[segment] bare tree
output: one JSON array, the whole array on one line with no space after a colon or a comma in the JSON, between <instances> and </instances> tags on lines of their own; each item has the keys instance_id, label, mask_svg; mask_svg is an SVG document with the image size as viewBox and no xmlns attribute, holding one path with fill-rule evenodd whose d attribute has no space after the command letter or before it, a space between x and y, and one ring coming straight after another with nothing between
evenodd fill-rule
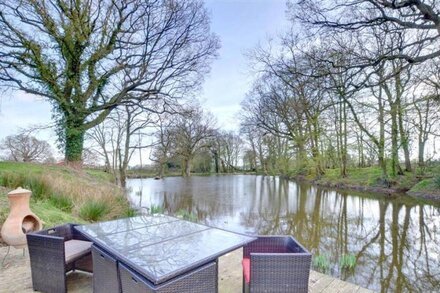
<instances>
[{"instance_id":1,"label":"bare tree","mask_svg":"<svg viewBox=\"0 0 440 293\"><path fill-rule=\"evenodd\" d=\"M297 38L282 39L283 50L279 53L274 53L260 48L254 52L253 59L258 63L261 70L259 78L243 103L243 109L251 116L246 120L251 122L255 125L264 129L270 134L290 139L296 151L298 162L302 162L304 168L307 163L307 152L310 151L317 176L325 174L323 166L320 144L320 138L322 126L319 116L331 106L332 101L329 99L327 81L324 77L322 65L313 56L322 48L312 48L306 53L296 49L297 45Z\"/></svg>"},{"instance_id":2,"label":"bare tree","mask_svg":"<svg viewBox=\"0 0 440 293\"><path fill-rule=\"evenodd\" d=\"M172 130L173 152L181 158L183 167L181 172L185 176L190 176L192 160L193 160L196 153L204 148L208 148L210 145L209 139L215 136L216 131L215 126L216 122L211 113L204 113L200 107L195 106L188 110L184 113L175 117L174 124Z\"/></svg>"},{"instance_id":3,"label":"bare tree","mask_svg":"<svg viewBox=\"0 0 440 293\"><path fill-rule=\"evenodd\" d=\"M166 165L171 155L171 149L173 145L172 140L172 127L173 123L172 116L167 114L159 115L159 116L155 125L156 130L154 134L154 139L153 148L150 156L150 160L154 162L158 165L159 169L158 176L162 178L165 174Z\"/></svg>"},{"instance_id":4,"label":"bare tree","mask_svg":"<svg viewBox=\"0 0 440 293\"><path fill-rule=\"evenodd\" d=\"M46 141L38 139L32 136L24 134L20 134L16 135L7 136L2 142L0 148L7 154L6 158L16 161L27 162L44 162L48 160L53 160L52 151L50 145Z\"/></svg>"},{"instance_id":5,"label":"bare tree","mask_svg":"<svg viewBox=\"0 0 440 293\"><path fill-rule=\"evenodd\" d=\"M140 108L126 105L123 109L117 109L107 118L105 122L97 126L89 131L88 135L97 145L96 151L105 159L106 168L112 171L116 181L121 187L126 187L127 171L131 159L135 150L151 147L151 142L146 142L143 137L149 137L145 131L146 127L153 123L152 112L145 112Z\"/></svg>"},{"instance_id":6,"label":"bare tree","mask_svg":"<svg viewBox=\"0 0 440 293\"><path fill-rule=\"evenodd\" d=\"M366 28L376 28L381 30L385 27L390 28L397 33L409 33L412 38L406 38L397 51L392 48L390 50L381 52L370 59L360 59L358 65L375 65L379 62L396 59L402 59L410 63L423 62L440 56L440 17L439 2L435 0L331 0L327 1L313 0L302 0L298 1L290 1L289 5L292 17L300 20L311 28L318 28L321 34L326 29L335 38L339 39L350 32L363 33Z\"/></svg>"},{"instance_id":7,"label":"bare tree","mask_svg":"<svg viewBox=\"0 0 440 293\"><path fill-rule=\"evenodd\" d=\"M202 1L196 0L183 1L171 0L101 0L46 1L26 0L18 1L0 0L0 85L44 97L54 105L59 139L64 146L66 161L76 165L80 164L85 132L99 124L117 107L128 103L139 104L147 100L162 100L167 104L200 85L204 75L209 69L209 62L216 54L219 44L218 38L210 32L209 17ZM149 108L148 111L158 110Z\"/></svg>"},{"instance_id":8,"label":"bare tree","mask_svg":"<svg viewBox=\"0 0 440 293\"><path fill-rule=\"evenodd\" d=\"M253 116L249 117L250 113L246 113L246 115L242 117L242 120L240 124L240 133L244 138L245 142L248 146L244 153L244 157L243 159L245 164L247 163L251 171L262 171L265 175L268 172L267 167L267 153L266 146L264 142L264 137L268 134L264 129L254 124Z\"/></svg>"},{"instance_id":9,"label":"bare tree","mask_svg":"<svg viewBox=\"0 0 440 293\"><path fill-rule=\"evenodd\" d=\"M216 160L217 158L220 162L223 172L232 172L238 170L238 164L239 158L241 154L241 150L243 145L243 140L235 132L231 131L219 131L213 140L213 145L211 148L211 152L213 152ZM218 163L216 161L216 166Z\"/></svg>"}]
</instances>

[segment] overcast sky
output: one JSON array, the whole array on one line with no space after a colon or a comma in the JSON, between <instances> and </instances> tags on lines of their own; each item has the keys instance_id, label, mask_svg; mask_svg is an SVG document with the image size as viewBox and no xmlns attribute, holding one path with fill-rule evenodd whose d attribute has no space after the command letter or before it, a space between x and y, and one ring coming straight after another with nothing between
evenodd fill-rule
<instances>
[{"instance_id":1,"label":"overcast sky","mask_svg":"<svg viewBox=\"0 0 440 293\"><path fill-rule=\"evenodd\" d=\"M249 73L248 60L244 54L250 49L254 48L259 42L263 42L270 36L274 36L286 30L288 26L285 16L285 0L206 0L206 6L211 12L211 30L220 37L222 46L219 52L219 58L213 62L211 72L206 78L200 97L203 106L208 109L217 117L220 127L224 129L238 129L238 123L235 118L240 109L240 103L249 89L253 78ZM42 99L31 95L16 92L14 93L1 94L0 105L0 140L6 136L16 133L18 129L38 124L52 124L51 114L51 105ZM42 131L38 134L38 138L47 140L54 144L56 138L53 131Z\"/></svg>"}]
</instances>

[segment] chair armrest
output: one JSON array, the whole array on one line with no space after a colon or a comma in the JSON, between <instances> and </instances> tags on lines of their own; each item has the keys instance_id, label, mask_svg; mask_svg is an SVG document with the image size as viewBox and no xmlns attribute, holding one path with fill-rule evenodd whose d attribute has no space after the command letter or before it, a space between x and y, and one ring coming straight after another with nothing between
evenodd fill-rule
<instances>
[{"instance_id":1,"label":"chair armrest","mask_svg":"<svg viewBox=\"0 0 440 293\"><path fill-rule=\"evenodd\" d=\"M289 237L283 236L259 236L256 240L248 244L243 247L243 257L249 258L251 253L284 253L288 252L287 248L287 244L286 242Z\"/></svg>"},{"instance_id":2,"label":"chair armrest","mask_svg":"<svg viewBox=\"0 0 440 293\"><path fill-rule=\"evenodd\" d=\"M74 224L63 224L65 225L61 225L43 230L33 233L32 234L44 235L49 236L60 237L64 238L65 241L73 239L73 228Z\"/></svg>"}]
</instances>

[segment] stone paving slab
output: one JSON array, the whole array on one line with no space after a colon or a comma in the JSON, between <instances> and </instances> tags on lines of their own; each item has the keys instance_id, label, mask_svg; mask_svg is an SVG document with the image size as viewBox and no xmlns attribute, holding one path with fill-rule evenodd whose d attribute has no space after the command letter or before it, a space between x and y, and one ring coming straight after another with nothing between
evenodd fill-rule
<instances>
[{"instance_id":1,"label":"stone paving slab","mask_svg":"<svg viewBox=\"0 0 440 293\"><path fill-rule=\"evenodd\" d=\"M19 250L12 248L4 263L4 267L0 267L0 293L19 293L17 292L29 293L33 292L28 254L27 250L23 256L23 250ZM242 273L241 264L242 250L238 249L219 258L219 293L238 293L242 292ZM346 292L360 292L365 293L374 292L350 283L313 271L311 271L309 283L309 292L314 293L327 292L331 293ZM92 293L92 275L88 273L75 272L68 274L68 293ZM0 262L7 253L7 247L0 247Z\"/></svg>"}]
</instances>

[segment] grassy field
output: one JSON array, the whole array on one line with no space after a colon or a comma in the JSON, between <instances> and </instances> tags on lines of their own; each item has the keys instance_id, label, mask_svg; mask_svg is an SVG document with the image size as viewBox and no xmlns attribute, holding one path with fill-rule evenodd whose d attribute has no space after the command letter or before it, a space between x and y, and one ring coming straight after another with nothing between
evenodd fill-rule
<instances>
[{"instance_id":1,"label":"grassy field","mask_svg":"<svg viewBox=\"0 0 440 293\"><path fill-rule=\"evenodd\" d=\"M129 203L121 189L109 181L111 176L101 171L93 170L75 170L62 166L9 162L0 162L0 225L4 222L9 212L9 205L6 193L18 187L22 187L32 191L31 208L45 223L46 227L68 222L76 222L83 223L104 220L133 215L134 211L130 208Z\"/></svg>"}]
</instances>

